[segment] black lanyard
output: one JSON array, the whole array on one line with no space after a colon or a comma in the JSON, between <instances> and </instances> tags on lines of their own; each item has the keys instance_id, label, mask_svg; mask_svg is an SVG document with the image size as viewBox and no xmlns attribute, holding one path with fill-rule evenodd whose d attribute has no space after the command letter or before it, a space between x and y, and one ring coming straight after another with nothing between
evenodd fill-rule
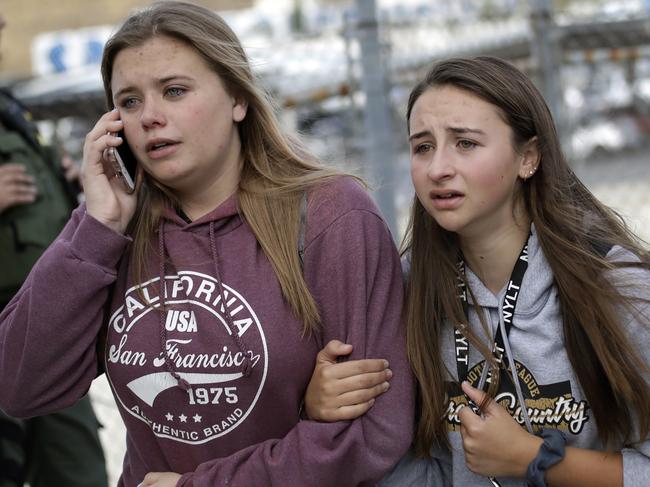
<instances>
[{"instance_id":1,"label":"black lanyard","mask_svg":"<svg viewBox=\"0 0 650 487\"><path fill-rule=\"evenodd\" d=\"M502 314L507 336L509 336L515 309L524 275L528 266L528 240L520 252L507 285L502 307ZM457 327L454 332L456 360L459 383L467 379L469 364L469 343ZM465 263L462 257L458 265L458 278L459 298L461 299L467 324L469 326L467 290L464 277L465 273ZM503 364L506 357L505 345L500 325L495 334L492 352L499 366Z\"/></svg>"}]
</instances>

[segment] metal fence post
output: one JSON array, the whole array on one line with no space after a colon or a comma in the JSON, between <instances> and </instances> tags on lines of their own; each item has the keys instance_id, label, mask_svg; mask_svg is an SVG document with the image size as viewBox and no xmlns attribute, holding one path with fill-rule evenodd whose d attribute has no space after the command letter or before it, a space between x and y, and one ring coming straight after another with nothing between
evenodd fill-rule
<instances>
[{"instance_id":1,"label":"metal fence post","mask_svg":"<svg viewBox=\"0 0 650 487\"><path fill-rule=\"evenodd\" d=\"M355 0L358 15L357 34L360 46L362 73L361 86L366 96L364 115L365 137L366 144L365 159L369 167L367 172L371 177L371 183L375 188L374 196L395 238L397 238L395 199L396 179L394 175L394 169L397 159L394 140L394 130L390 111L389 90L379 35L375 0Z\"/></svg>"}]
</instances>

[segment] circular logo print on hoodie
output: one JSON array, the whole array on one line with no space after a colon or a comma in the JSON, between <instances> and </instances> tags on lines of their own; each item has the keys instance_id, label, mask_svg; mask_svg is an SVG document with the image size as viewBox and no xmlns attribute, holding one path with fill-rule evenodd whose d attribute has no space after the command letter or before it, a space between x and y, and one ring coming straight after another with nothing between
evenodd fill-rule
<instances>
[{"instance_id":1,"label":"circular logo print on hoodie","mask_svg":"<svg viewBox=\"0 0 650 487\"><path fill-rule=\"evenodd\" d=\"M106 365L107 375L119 404L128 414L149 425L156 436L193 444L201 444L228 434L244 421L257 402L266 378L268 361L266 341L260 322L252 308L237 291L222 283L221 294L217 280L207 274L181 270L177 275L165 276L164 292L161 291L158 277L126 290L123 305L111 315L108 328ZM165 295L163 310L160 311L160 295Z\"/></svg>"}]
</instances>

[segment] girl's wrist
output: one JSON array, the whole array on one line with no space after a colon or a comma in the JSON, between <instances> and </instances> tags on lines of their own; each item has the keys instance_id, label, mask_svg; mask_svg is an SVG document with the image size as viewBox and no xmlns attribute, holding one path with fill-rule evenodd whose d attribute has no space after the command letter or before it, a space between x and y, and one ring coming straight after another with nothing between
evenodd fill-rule
<instances>
[{"instance_id":1,"label":"girl's wrist","mask_svg":"<svg viewBox=\"0 0 650 487\"><path fill-rule=\"evenodd\" d=\"M535 459L543 442L543 439L535 435L526 432L525 440L516 445L516 457L513 463L514 471L511 476L521 478L525 478L529 464Z\"/></svg>"}]
</instances>

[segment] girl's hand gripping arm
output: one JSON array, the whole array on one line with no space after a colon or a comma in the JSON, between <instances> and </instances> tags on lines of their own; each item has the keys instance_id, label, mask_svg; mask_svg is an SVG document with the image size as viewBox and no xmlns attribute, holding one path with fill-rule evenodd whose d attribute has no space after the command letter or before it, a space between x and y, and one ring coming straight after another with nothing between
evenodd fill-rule
<instances>
[{"instance_id":1,"label":"girl's hand gripping arm","mask_svg":"<svg viewBox=\"0 0 650 487\"><path fill-rule=\"evenodd\" d=\"M348 355L352 352L353 346L336 340L332 340L318 353L314 371L305 395L305 411L309 419L326 422L355 419L366 413L373 405L376 397L388 390L392 372L387 361L382 359L366 359L339 363L340 358Z\"/></svg>"}]
</instances>

